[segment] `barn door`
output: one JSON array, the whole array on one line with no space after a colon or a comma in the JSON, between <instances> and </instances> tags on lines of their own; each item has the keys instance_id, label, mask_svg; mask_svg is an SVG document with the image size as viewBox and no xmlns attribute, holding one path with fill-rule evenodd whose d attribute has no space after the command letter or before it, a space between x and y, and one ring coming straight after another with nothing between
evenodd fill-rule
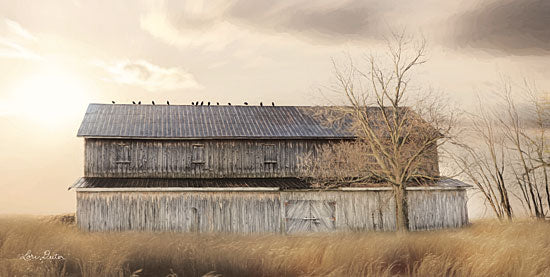
<instances>
[{"instance_id":1,"label":"barn door","mask_svg":"<svg viewBox=\"0 0 550 277\"><path fill-rule=\"evenodd\" d=\"M311 228L311 221L306 219L310 217L309 206L309 200L289 200L285 202L285 211L286 229L286 233L293 233L308 232Z\"/></svg>"},{"instance_id":2,"label":"barn door","mask_svg":"<svg viewBox=\"0 0 550 277\"><path fill-rule=\"evenodd\" d=\"M315 232L325 232L333 230L335 227L335 202L331 201L311 200L289 200L285 202L285 229L286 233Z\"/></svg>"},{"instance_id":3,"label":"barn door","mask_svg":"<svg viewBox=\"0 0 550 277\"><path fill-rule=\"evenodd\" d=\"M327 232L335 229L335 203L337 202L331 201L310 201L310 210L311 218L316 218L312 223L311 227L313 232Z\"/></svg>"}]
</instances>

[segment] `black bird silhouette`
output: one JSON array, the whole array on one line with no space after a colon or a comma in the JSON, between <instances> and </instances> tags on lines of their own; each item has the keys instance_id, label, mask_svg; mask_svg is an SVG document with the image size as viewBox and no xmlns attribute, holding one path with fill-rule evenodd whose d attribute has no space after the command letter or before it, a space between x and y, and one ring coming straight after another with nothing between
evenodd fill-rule
<instances>
[{"instance_id":1,"label":"black bird silhouette","mask_svg":"<svg viewBox=\"0 0 550 277\"><path fill-rule=\"evenodd\" d=\"M194 105L194 103L193 101L191 105Z\"/></svg>"},{"instance_id":2,"label":"black bird silhouette","mask_svg":"<svg viewBox=\"0 0 550 277\"><path fill-rule=\"evenodd\" d=\"M264 103L260 102L260 106L263 106L263 104Z\"/></svg>"},{"instance_id":3,"label":"black bird silhouette","mask_svg":"<svg viewBox=\"0 0 550 277\"><path fill-rule=\"evenodd\" d=\"M199 101L195 102L195 106L196 106L200 103L198 102Z\"/></svg>"},{"instance_id":4,"label":"black bird silhouette","mask_svg":"<svg viewBox=\"0 0 550 277\"><path fill-rule=\"evenodd\" d=\"M209 107L211 103L210 102L206 103L208 104Z\"/></svg>"},{"instance_id":5,"label":"black bird silhouette","mask_svg":"<svg viewBox=\"0 0 550 277\"><path fill-rule=\"evenodd\" d=\"M200 105L203 106L204 102L205 101L201 101Z\"/></svg>"},{"instance_id":6,"label":"black bird silhouette","mask_svg":"<svg viewBox=\"0 0 550 277\"><path fill-rule=\"evenodd\" d=\"M152 101L152 105L155 105L155 103L156 102Z\"/></svg>"},{"instance_id":7,"label":"black bird silhouette","mask_svg":"<svg viewBox=\"0 0 550 277\"><path fill-rule=\"evenodd\" d=\"M115 104L115 101L112 101L112 104Z\"/></svg>"},{"instance_id":8,"label":"black bird silhouette","mask_svg":"<svg viewBox=\"0 0 550 277\"><path fill-rule=\"evenodd\" d=\"M229 106L231 106L231 103L228 103Z\"/></svg>"},{"instance_id":9,"label":"black bird silhouette","mask_svg":"<svg viewBox=\"0 0 550 277\"><path fill-rule=\"evenodd\" d=\"M248 105L248 102L244 102L244 105Z\"/></svg>"},{"instance_id":10,"label":"black bird silhouette","mask_svg":"<svg viewBox=\"0 0 550 277\"><path fill-rule=\"evenodd\" d=\"M217 105L219 105L219 102L216 102Z\"/></svg>"},{"instance_id":11,"label":"black bird silhouette","mask_svg":"<svg viewBox=\"0 0 550 277\"><path fill-rule=\"evenodd\" d=\"M141 101L140 102L139 100L138 105L141 105Z\"/></svg>"},{"instance_id":12,"label":"black bird silhouette","mask_svg":"<svg viewBox=\"0 0 550 277\"><path fill-rule=\"evenodd\" d=\"M131 103L135 105L137 103L135 101L131 101L133 102Z\"/></svg>"},{"instance_id":13,"label":"black bird silhouette","mask_svg":"<svg viewBox=\"0 0 550 277\"><path fill-rule=\"evenodd\" d=\"M275 106L275 104L276 103L272 102L272 106Z\"/></svg>"},{"instance_id":14,"label":"black bird silhouette","mask_svg":"<svg viewBox=\"0 0 550 277\"><path fill-rule=\"evenodd\" d=\"M170 105L170 103L171 102L167 101L167 105Z\"/></svg>"}]
</instances>

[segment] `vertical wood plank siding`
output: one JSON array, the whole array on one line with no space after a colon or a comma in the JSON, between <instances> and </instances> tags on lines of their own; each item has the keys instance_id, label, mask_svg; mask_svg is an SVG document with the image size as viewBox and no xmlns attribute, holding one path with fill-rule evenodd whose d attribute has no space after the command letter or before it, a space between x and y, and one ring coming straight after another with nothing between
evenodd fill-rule
<instances>
[{"instance_id":1,"label":"vertical wood plank siding","mask_svg":"<svg viewBox=\"0 0 550 277\"><path fill-rule=\"evenodd\" d=\"M133 140L111 139L85 139L85 156L84 173L86 177L159 178L254 178L297 177L304 176L301 160L309 155L315 156L317 149L322 145L336 142L340 140L235 140ZM437 151L430 150L428 156L422 161L430 175L439 175Z\"/></svg>"},{"instance_id":2,"label":"vertical wood plank siding","mask_svg":"<svg viewBox=\"0 0 550 277\"><path fill-rule=\"evenodd\" d=\"M309 153L314 153L317 146L330 142L330 140L170 140L122 140L100 139L86 139L85 148L85 176L92 177L186 178L252 178L275 177L293 177L300 176L300 158L305 156ZM129 148L129 161L117 160L121 148ZM266 148L270 150L266 158L265 153Z\"/></svg>"},{"instance_id":3,"label":"vertical wood plank siding","mask_svg":"<svg viewBox=\"0 0 550 277\"><path fill-rule=\"evenodd\" d=\"M218 192L118 192L77 192L77 216L78 226L82 229L92 231L116 230L175 231L224 232L243 233L276 232L280 231L280 195L276 193Z\"/></svg>"},{"instance_id":4,"label":"vertical wood plank siding","mask_svg":"<svg viewBox=\"0 0 550 277\"><path fill-rule=\"evenodd\" d=\"M415 230L438 229L451 227L451 228L463 226L469 222L467 206L467 196L465 190L433 191L416 191L408 191L409 217L411 230Z\"/></svg>"},{"instance_id":5,"label":"vertical wood plank siding","mask_svg":"<svg viewBox=\"0 0 550 277\"><path fill-rule=\"evenodd\" d=\"M89 192L77 192L77 224L81 229L92 231L123 230L224 232L233 233L283 233L287 230L285 216L285 202L299 200L315 200L335 202L335 230L352 231L395 230L395 203L392 191L384 190L368 191L291 191L269 192ZM465 189L455 190L417 190L408 192L409 202L410 226L412 230L420 230L459 227L468 224Z\"/></svg>"}]
</instances>

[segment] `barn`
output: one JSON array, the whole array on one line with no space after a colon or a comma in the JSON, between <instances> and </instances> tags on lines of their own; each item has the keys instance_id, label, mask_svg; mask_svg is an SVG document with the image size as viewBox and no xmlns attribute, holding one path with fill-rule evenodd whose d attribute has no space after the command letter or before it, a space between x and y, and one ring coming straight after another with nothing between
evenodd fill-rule
<instances>
[{"instance_id":1,"label":"barn","mask_svg":"<svg viewBox=\"0 0 550 277\"><path fill-rule=\"evenodd\" d=\"M312 113L324 107L281 106L221 106L90 104L76 136L84 138L84 175L69 188L76 191L77 205L76 216L79 229L91 231L132 230L198 232L258 233L284 233L349 231L396 230L395 202L391 188L382 186L320 187L307 181L307 173L299 157L316 154L315 150L321 145L355 139L354 135L345 129L325 124ZM447 179L428 186L408 187L410 230L420 230L459 227L468 224L466 185L458 180ZM432 162L426 166L438 173L436 150Z\"/></svg>"}]
</instances>

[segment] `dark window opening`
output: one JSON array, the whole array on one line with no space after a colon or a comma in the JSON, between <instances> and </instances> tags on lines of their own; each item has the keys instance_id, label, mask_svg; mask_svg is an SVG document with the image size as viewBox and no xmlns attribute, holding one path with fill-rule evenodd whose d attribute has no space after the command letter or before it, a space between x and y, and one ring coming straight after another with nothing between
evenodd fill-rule
<instances>
[{"instance_id":1,"label":"dark window opening","mask_svg":"<svg viewBox=\"0 0 550 277\"><path fill-rule=\"evenodd\" d=\"M128 145L118 145L116 153L116 163L118 163L129 164L131 160L130 159L130 150Z\"/></svg>"},{"instance_id":2,"label":"dark window opening","mask_svg":"<svg viewBox=\"0 0 550 277\"><path fill-rule=\"evenodd\" d=\"M265 144L263 145L264 155L264 163L277 163L277 155L275 149L275 145L273 144Z\"/></svg>"},{"instance_id":3,"label":"dark window opening","mask_svg":"<svg viewBox=\"0 0 550 277\"><path fill-rule=\"evenodd\" d=\"M205 163L204 152L204 145L193 145L192 159L192 163L196 164L200 164Z\"/></svg>"}]
</instances>

